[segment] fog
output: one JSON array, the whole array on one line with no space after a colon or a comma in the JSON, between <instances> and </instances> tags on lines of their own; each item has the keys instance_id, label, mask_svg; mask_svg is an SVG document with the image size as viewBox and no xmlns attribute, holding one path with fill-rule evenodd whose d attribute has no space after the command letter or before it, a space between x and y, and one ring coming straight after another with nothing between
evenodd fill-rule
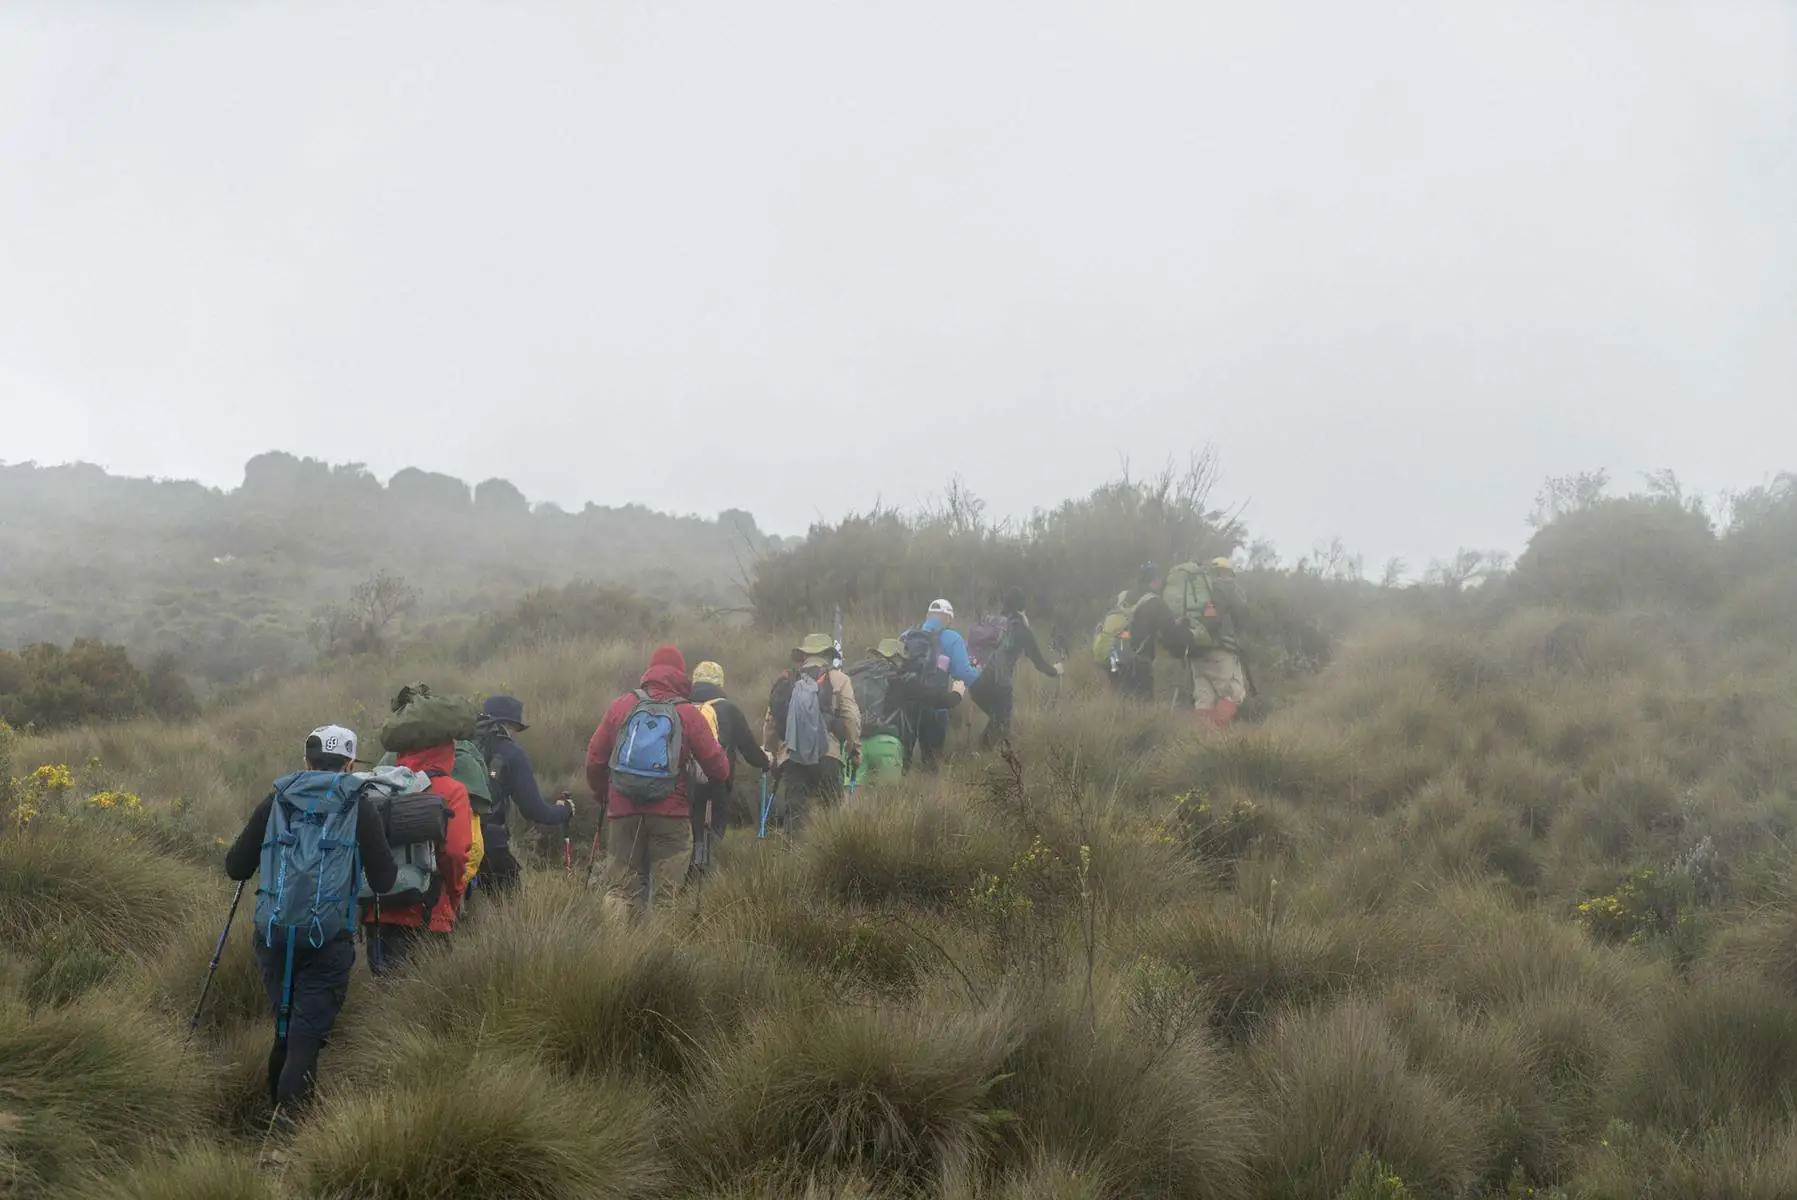
<instances>
[{"instance_id":1,"label":"fog","mask_svg":"<svg viewBox=\"0 0 1797 1200\"><path fill-rule=\"evenodd\" d=\"M1208 442L1222 453L1221 499L1292 556L1334 533L1375 562L1521 543L1531 498L1544 475L1601 466L1618 478L1669 465L1697 490L1749 484L1797 464L1797 7L1783 3L1079 3L425 4L12 3L0 22L0 461L90 459L118 471L236 484L246 458L265 449L515 481L533 499L707 512L742 506L780 533L878 501L915 505L958 473L1000 514L1020 514Z\"/></svg>"}]
</instances>

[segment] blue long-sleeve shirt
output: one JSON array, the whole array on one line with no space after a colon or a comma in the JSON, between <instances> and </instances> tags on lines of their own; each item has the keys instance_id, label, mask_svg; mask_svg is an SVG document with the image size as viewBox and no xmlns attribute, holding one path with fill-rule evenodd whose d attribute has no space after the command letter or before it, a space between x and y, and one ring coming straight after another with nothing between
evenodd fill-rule
<instances>
[{"instance_id":1,"label":"blue long-sleeve shirt","mask_svg":"<svg viewBox=\"0 0 1797 1200\"><path fill-rule=\"evenodd\" d=\"M980 669L972 664L964 639L960 633L948 627L940 616L931 616L921 627L924 632L936 635L941 655L947 659L947 669L952 677L970 687L980 677Z\"/></svg>"}]
</instances>

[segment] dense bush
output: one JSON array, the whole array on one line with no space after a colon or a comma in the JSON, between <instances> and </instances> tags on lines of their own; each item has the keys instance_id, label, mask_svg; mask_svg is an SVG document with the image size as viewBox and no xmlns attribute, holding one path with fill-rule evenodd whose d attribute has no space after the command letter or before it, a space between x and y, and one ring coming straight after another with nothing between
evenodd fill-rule
<instances>
[{"instance_id":1,"label":"dense bush","mask_svg":"<svg viewBox=\"0 0 1797 1200\"><path fill-rule=\"evenodd\" d=\"M948 596L971 617L1011 585L1023 589L1030 610L1057 628L1083 633L1102 614L1119 589L1134 585L1138 566L1152 559L1165 565L1231 553L1242 541L1242 532L1227 515L1209 507L1218 469L1213 455L1197 455L1182 473L1170 469L1145 482L1127 476L1016 526L988 522L982 503L957 481L940 506L913 517L886 508L813 527L804 543L770 555L758 564L750 596L758 623L770 628L821 627L836 605L893 623L917 622L933 597Z\"/></svg>"}]
</instances>

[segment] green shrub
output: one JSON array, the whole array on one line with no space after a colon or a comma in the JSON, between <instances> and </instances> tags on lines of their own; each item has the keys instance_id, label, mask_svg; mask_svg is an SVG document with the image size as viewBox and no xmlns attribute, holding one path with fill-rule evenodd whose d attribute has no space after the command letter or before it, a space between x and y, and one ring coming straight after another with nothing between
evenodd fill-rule
<instances>
[{"instance_id":1,"label":"green shrub","mask_svg":"<svg viewBox=\"0 0 1797 1200\"><path fill-rule=\"evenodd\" d=\"M1702 605L1715 597L1718 560L1716 540L1707 519L1675 502L1634 497L1603 501L1562 516L1538 530L1519 559L1511 583L1517 594L1533 602L1564 605L1595 611L1613 611L1628 606L1664 604L1679 608Z\"/></svg>"},{"instance_id":2,"label":"green shrub","mask_svg":"<svg viewBox=\"0 0 1797 1200\"><path fill-rule=\"evenodd\" d=\"M433 1200L445 1196L503 1196L526 1200L622 1200L655 1192L666 1177L655 1141L653 1102L639 1088L561 1077L523 1057L501 1057L461 1045L409 1064L394 1082L365 1092L334 1092L300 1130L291 1148L290 1181L306 1197L379 1198L383 1200Z\"/></svg>"}]
</instances>

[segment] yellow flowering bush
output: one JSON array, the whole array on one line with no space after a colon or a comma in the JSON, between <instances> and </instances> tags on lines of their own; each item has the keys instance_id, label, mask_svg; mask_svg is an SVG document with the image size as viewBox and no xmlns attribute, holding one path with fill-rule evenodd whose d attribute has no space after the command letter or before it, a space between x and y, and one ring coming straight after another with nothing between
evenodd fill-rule
<instances>
[{"instance_id":1,"label":"yellow flowering bush","mask_svg":"<svg viewBox=\"0 0 1797 1200\"><path fill-rule=\"evenodd\" d=\"M100 809L134 812L141 810L141 798L135 794L122 791L108 790L90 796L88 802L90 806Z\"/></svg>"},{"instance_id":2,"label":"yellow flowering bush","mask_svg":"<svg viewBox=\"0 0 1797 1200\"><path fill-rule=\"evenodd\" d=\"M1654 937L1675 932L1681 919L1679 898L1674 880L1652 869L1640 869L1626 876L1608 893L1591 896L1577 905L1577 913L1580 920L1595 937L1608 942L1636 944Z\"/></svg>"}]
</instances>

